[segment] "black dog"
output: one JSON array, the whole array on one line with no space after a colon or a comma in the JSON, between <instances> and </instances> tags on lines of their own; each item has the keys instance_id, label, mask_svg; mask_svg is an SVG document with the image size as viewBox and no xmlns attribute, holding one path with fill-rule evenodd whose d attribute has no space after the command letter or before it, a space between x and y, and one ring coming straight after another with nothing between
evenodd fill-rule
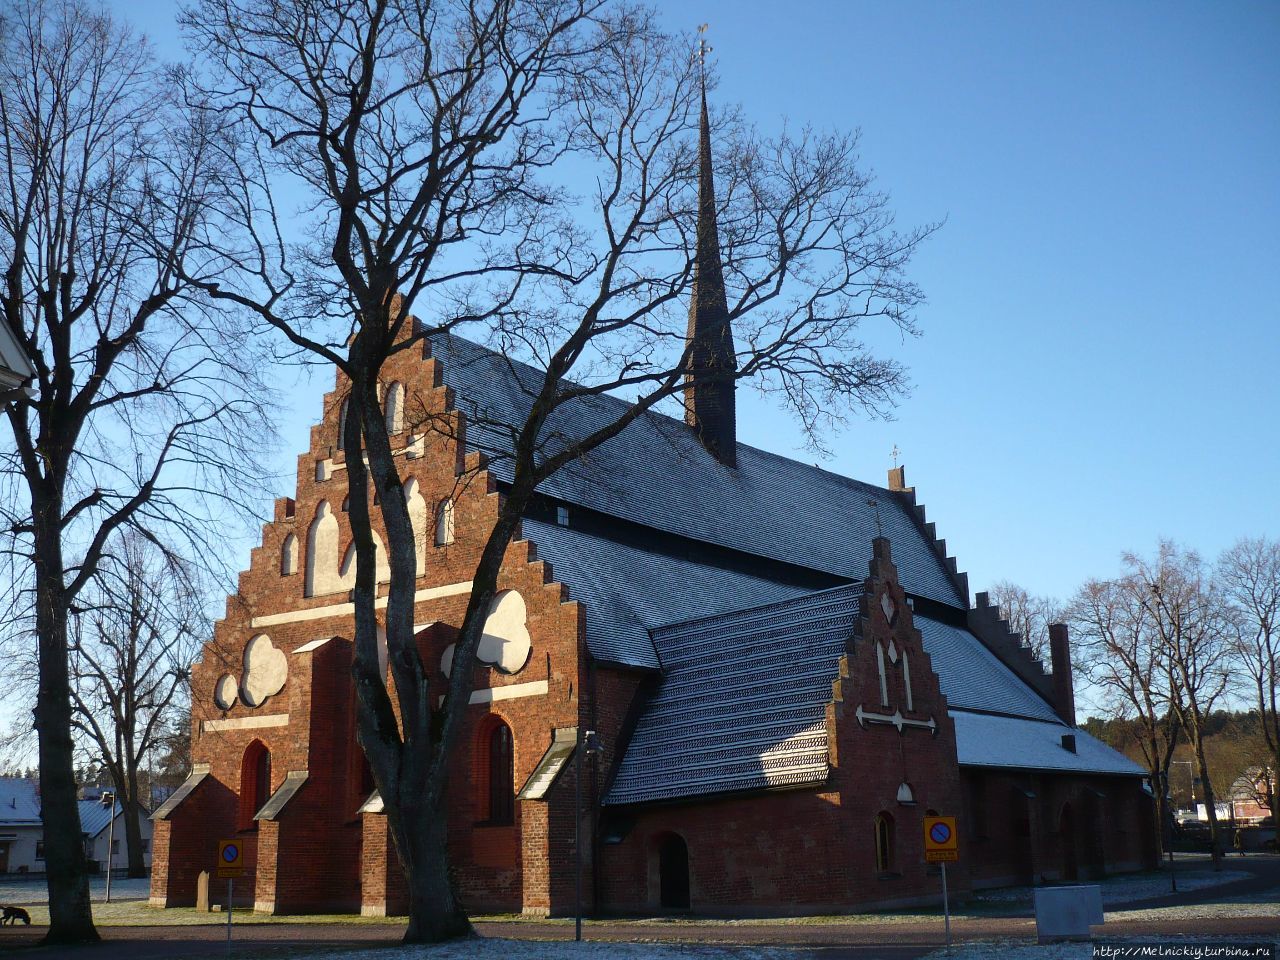
<instances>
[{"instance_id":1,"label":"black dog","mask_svg":"<svg viewBox=\"0 0 1280 960\"><path fill-rule=\"evenodd\" d=\"M6 924L14 926L19 919L26 925L30 925L31 922L29 914L24 908L16 906L2 906L3 913L0 916L0 925Z\"/></svg>"}]
</instances>

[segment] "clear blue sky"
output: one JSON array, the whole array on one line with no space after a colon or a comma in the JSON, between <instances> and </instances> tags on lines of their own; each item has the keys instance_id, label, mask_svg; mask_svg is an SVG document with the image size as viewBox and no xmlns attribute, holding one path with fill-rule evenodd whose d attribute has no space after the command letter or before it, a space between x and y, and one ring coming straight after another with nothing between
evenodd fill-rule
<instances>
[{"instance_id":1,"label":"clear blue sky","mask_svg":"<svg viewBox=\"0 0 1280 960\"><path fill-rule=\"evenodd\" d=\"M921 251L913 275L928 293L919 341L885 340L883 348L909 365L915 388L892 423L855 423L836 443L831 469L882 484L895 443L924 504L976 590L1007 577L1038 593L1066 596L1086 577L1110 575L1124 549L1148 551L1165 535L1212 556L1242 534L1280 536L1280 315L1280 5L1273 2L874 3L707 0L698 4L659 2L674 27L710 22L722 102L738 102L766 130L790 123L863 130L863 160L876 170L904 225L947 217L947 225ZM741 439L778 452L813 459L787 444L788 421L751 395L740 398ZM291 393L279 468L290 470L331 377L322 375ZM164 56L173 54L169 4L117 0L117 9L156 36Z\"/></svg>"}]
</instances>

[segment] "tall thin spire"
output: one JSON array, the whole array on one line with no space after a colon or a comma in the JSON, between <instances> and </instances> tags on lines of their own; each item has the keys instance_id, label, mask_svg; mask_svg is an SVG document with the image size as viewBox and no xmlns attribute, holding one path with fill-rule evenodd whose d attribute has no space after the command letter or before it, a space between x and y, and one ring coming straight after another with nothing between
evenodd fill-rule
<instances>
[{"instance_id":1,"label":"tall thin spire","mask_svg":"<svg viewBox=\"0 0 1280 960\"><path fill-rule=\"evenodd\" d=\"M728 314L718 233L705 77L705 56L710 48L700 38L697 53L702 70L699 163L699 195L693 290L690 307L687 338L691 346L685 393L685 419L706 449L726 466L736 467L736 360L733 336Z\"/></svg>"}]
</instances>

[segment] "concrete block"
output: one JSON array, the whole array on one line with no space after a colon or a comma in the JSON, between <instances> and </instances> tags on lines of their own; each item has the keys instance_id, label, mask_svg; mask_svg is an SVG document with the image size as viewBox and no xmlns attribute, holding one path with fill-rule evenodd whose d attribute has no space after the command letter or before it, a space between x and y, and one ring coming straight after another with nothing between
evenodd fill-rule
<instances>
[{"instance_id":1,"label":"concrete block","mask_svg":"<svg viewBox=\"0 0 1280 960\"><path fill-rule=\"evenodd\" d=\"M1034 891L1034 902L1038 939L1041 944L1062 940L1089 940L1091 935L1090 926L1104 923L1100 886L1096 885L1073 885L1039 888Z\"/></svg>"}]
</instances>

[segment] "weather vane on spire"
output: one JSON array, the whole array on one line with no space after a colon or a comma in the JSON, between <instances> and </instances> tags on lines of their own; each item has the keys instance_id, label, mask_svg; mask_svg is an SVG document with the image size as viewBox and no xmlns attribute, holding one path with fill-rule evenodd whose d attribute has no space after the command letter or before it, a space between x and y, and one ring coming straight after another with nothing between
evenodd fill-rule
<instances>
[{"instance_id":1,"label":"weather vane on spire","mask_svg":"<svg viewBox=\"0 0 1280 960\"><path fill-rule=\"evenodd\" d=\"M891 452L893 463L894 468L898 467L898 462L900 454L900 451L897 445L895 444Z\"/></svg>"},{"instance_id":2,"label":"weather vane on spire","mask_svg":"<svg viewBox=\"0 0 1280 960\"><path fill-rule=\"evenodd\" d=\"M706 33L709 28L709 23L703 23L696 29L699 35L693 56L693 60L699 65L704 83L705 83L705 70L707 55L711 53L714 48L707 42Z\"/></svg>"}]
</instances>

